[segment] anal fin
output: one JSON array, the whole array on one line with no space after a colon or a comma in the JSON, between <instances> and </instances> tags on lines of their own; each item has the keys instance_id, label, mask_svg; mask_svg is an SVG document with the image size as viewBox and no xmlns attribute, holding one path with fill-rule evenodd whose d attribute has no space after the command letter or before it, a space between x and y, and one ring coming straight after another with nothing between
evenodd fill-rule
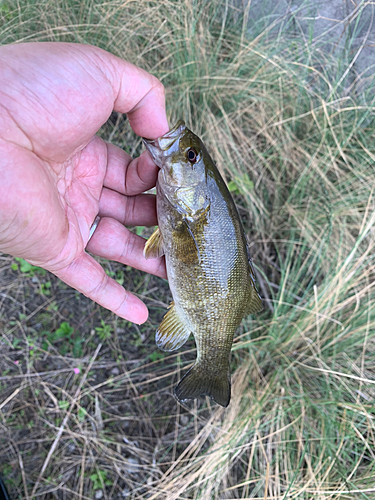
<instances>
[{"instance_id":1,"label":"anal fin","mask_svg":"<svg viewBox=\"0 0 375 500\"><path fill-rule=\"evenodd\" d=\"M174 302L172 302L168 311L165 315L156 332L156 336L155 338L157 346L164 351L173 351L179 349L188 339L190 332L182 322L176 311Z\"/></svg>"}]
</instances>

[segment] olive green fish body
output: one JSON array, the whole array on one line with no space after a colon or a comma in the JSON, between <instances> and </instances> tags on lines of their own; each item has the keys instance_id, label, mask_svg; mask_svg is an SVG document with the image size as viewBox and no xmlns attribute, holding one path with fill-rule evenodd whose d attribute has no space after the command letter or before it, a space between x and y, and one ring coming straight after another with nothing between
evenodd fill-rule
<instances>
[{"instance_id":1,"label":"olive green fish body","mask_svg":"<svg viewBox=\"0 0 375 500\"><path fill-rule=\"evenodd\" d=\"M197 348L197 359L195 365L183 378L175 389L175 395L180 401L206 394L223 406L227 406L230 399L229 357L234 334L244 315L262 309L262 304L255 287L254 278L242 226L232 198L224 182L201 141L181 123L166 135L169 141L165 150L161 149L163 154L153 148L155 141L145 141L160 168L157 187L157 207L159 228L154 240L150 239L145 251L146 256L165 255L168 278L174 302L157 330L156 341L160 349L171 350L179 348L192 332L194 336ZM192 163L186 155L194 156L191 151L197 154Z\"/></svg>"}]
</instances>

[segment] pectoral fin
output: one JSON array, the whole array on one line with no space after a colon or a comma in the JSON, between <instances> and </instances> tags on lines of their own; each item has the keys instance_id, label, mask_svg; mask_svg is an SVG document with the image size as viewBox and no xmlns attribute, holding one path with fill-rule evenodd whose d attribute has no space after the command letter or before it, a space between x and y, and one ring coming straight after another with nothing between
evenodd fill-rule
<instances>
[{"instance_id":1,"label":"pectoral fin","mask_svg":"<svg viewBox=\"0 0 375 500\"><path fill-rule=\"evenodd\" d=\"M160 257L164 255L163 240L159 228L157 228L146 242L143 253L145 258L148 259L156 258Z\"/></svg>"},{"instance_id":2,"label":"pectoral fin","mask_svg":"<svg viewBox=\"0 0 375 500\"><path fill-rule=\"evenodd\" d=\"M197 254L199 262L201 262L201 258L198 244L194 235L194 233L189 224L188 220L186 219L184 219L188 232L190 235L193 241L197 251Z\"/></svg>"},{"instance_id":3,"label":"pectoral fin","mask_svg":"<svg viewBox=\"0 0 375 500\"><path fill-rule=\"evenodd\" d=\"M164 351L173 351L179 349L188 339L190 332L182 322L177 313L174 303L172 301L169 311L165 315L156 332L156 343L159 348Z\"/></svg>"}]
</instances>

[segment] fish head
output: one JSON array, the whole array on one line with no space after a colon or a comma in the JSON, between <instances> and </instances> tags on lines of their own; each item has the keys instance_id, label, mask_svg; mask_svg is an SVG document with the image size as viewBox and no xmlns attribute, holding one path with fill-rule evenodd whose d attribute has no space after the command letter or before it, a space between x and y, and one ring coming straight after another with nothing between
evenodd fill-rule
<instances>
[{"instance_id":1,"label":"fish head","mask_svg":"<svg viewBox=\"0 0 375 500\"><path fill-rule=\"evenodd\" d=\"M151 155L155 163L161 170L159 177L159 183L162 179L163 184L172 187L190 187L195 186L204 181L206 169L205 164L205 156L208 155L202 142L197 136L186 127L184 122L180 120L171 130L161 137L154 140L143 139L146 148Z\"/></svg>"}]
</instances>

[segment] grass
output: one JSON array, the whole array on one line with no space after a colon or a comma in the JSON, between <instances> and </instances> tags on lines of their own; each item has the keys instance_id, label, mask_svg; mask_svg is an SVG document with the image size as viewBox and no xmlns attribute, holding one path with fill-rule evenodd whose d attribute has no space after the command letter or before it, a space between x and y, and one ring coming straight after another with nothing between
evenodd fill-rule
<instances>
[{"instance_id":1,"label":"grass","mask_svg":"<svg viewBox=\"0 0 375 500\"><path fill-rule=\"evenodd\" d=\"M145 299L150 309L150 320L139 328L115 317L47 274L5 255L1 256L0 307L1 344L0 371L0 471L15 499L94 498L96 493L107 499L308 499L331 500L374 499L375 465L374 269L375 229L373 83L370 74L356 75L354 40L366 18L359 7L351 20L352 31L343 49L337 50L335 35L302 37L298 14L254 22L250 3L244 10L227 2L180 1L176 2L30 1L21 6L8 0L0 5L1 43L36 40L70 41L96 44L155 73L166 85L168 114L171 124L181 117L201 136L230 185L243 220L266 306L265 312L245 319L237 333L232 353L233 394L230 406L225 410L203 399L182 407L171 396L173 387L195 357L194 344L170 356L155 349L153 334L171 299L166 282L108 261L106 271ZM124 117L113 115L100 134L135 154L140 148L140 140L133 136Z\"/></svg>"}]
</instances>

